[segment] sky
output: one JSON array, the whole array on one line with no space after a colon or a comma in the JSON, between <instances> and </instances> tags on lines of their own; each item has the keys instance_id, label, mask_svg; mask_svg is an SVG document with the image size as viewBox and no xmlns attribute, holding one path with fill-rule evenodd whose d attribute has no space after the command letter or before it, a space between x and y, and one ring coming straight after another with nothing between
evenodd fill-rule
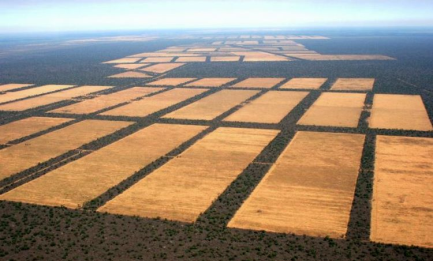
<instances>
[{"instance_id":1,"label":"sky","mask_svg":"<svg viewBox=\"0 0 433 261\"><path fill-rule=\"evenodd\" d=\"M257 0L218 0L125 0L121 1L103 0L0 0L0 33L29 32L93 31L136 30L173 29L213 29L248 28L255 29L266 28L339 27L411 27L417 26L433 27L433 0Z\"/></svg>"}]
</instances>

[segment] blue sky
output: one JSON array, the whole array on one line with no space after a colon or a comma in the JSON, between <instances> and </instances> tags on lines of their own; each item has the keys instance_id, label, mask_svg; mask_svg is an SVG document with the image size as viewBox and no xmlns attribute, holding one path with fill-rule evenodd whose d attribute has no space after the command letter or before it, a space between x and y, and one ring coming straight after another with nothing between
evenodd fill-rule
<instances>
[{"instance_id":1,"label":"blue sky","mask_svg":"<svg viewBox=\"0 0 433 261\"><path fill-rule=\"evenodd\" d=\"M0 0L0 32L12 33L17 32L64 31L124 30L171 29L211 28L263 28L334 27L347 27L351 26L362 27L413 26L433 26L433 0L309 0L269 0L265 1L251 0L230 1L194 0L127 0L123 1L103 0Z\"/></svg>"}]
</instances>

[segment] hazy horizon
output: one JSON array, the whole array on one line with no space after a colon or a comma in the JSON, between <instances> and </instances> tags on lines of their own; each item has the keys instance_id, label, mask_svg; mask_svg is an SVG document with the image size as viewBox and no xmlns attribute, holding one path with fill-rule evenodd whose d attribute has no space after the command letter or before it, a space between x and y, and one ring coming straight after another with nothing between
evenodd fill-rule
<instances>
[{"instance_id":1,"label":"hazy horizon","mask_svg":"<svg viewBox=\"0 0 433 261\"><path fill-rule=\"evenodd\" d=\"M433 9L433 2L425 0L405 1L360 1L341 0L325 1L317 0L303 1L297 0L288 2L279 0L267 1L254 1L246 0L234 2L228 1L203 1L193 0L183 1L177 0L147 1L129 0L120 2L96 0L85 1L81 0L69 1L37 0L19 0L11 2L0 2L0 33L60 32L76 32L133 30L232 29L246 28L251 29L282 28L289 29L310 28L345 28L422 27L433 27L433 19L430 14Z\"/></svg>"}]
</instances>

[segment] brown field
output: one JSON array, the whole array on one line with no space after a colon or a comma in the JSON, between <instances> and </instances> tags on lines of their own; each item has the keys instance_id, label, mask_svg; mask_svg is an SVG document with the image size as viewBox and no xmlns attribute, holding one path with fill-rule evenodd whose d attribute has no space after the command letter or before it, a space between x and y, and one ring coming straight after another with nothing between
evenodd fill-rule
<instances>
[{"instance_id":1,"label":"brown field","mask_svg":"<svg viewBox=\"0 0 433 261\"><path fill-rule=\"evenodd\" d=\"M240 57L238 56L219 56L215 57L211 57L210 60L212 62L235 62L239 61Z\"/></svg>"},{"instance_id":2,"label":"brown field","mask_svg":"<svg viewBox=\"0 0 433 261\"><path fill-rule=\"evenodd\" d=\"M78 208L88 201L92 200L160 157L165 155L206 128L206 126L154 124L90 154L76 161L70 163L1 196L0 199L43 205L58 206L64 206L70 208Z\"/></svg>"},{"instance_id":3,"label":"brown field","mask_svg":"<svg viewBox=\"0 0 433 261\"><path fill-rule=\"evenodd\" d=\"M212 52L216 51L216 48L192 48L187 51L189 52Z\"/></svg>"},{"instance_id":4,"label":"brown field","mask_svg":"<svg viewBox=\"0 0 433 261\"><path fill-rule=\"evenodd\" d=\"M125 72L109 76L108 78L150 78L153 77L149 75L144 73L132 71L127 71L129 72Z\"/></svg>"},{"instance_id":5,"label":"brown field","mask_svg":"<svg viewBox=\"0 0 433 261\"><path fill-rule=\"evenodd\" d=\"M179 67L183 66L185 64L179 63L160 63L162 64L157 64L141 69L141 71L157 73L164 73L168 71L172 70Z\"/></svg>"},{"instance_id":6,"label":"brown field","mask_svg":"<svg viewBox=\"0 0 433 261\"><path fill-rule=\"evenodd\" d=\"M375 174L373 192L371 224L371 240L376 242L419 246L433 248L433 191L431 187L433 183L433 138L386 136L378 135L376 141Z\"/></svg>"},{"instance_id":7,"label":"brown field","mask_svg":"<svg viewBox=\"0 0 433 261\"><path fill-rule=\"evenodd\" d=\"M375 80L374 78L340 78L332 85L331 90L338 90L357 91L372 91Z\"/></svg>"},{"instance_id":8,"label":"brown field","mask_svg":"<svg viewBox=\"0 0 433 261\"><path fill-rule=\"evenodd\" d=\"M230 90L222 90L179 109L164 116L164 118L186 119L205 120L211 120L246 100L259 92L260 91Z\"/></svg>"},{"instance_id":9,"label":"brown field","mask_svg":"<svg viewBox=\"0 0 433 261\"><path fill-rule=\"evenodd\" d=\"M298 124L303 125L329 126L342 127L351 127L355 128L358 126L359 118L364 106L365 94L355 93L322 93L320 97L316 101L307 111L298 122Z\"/></svg>"},{"instance_id":10,"label":"brown field","mask_svg":"<svg viewBox=\"0 0 433 261\"><path fill-rule=\"evenodd\" d=\"M429 118L420 95L406 95L384 94L375 94L373 101L373 104L371 112L370 124L370 128L392 129L416 130L425 131L429 131L433 130L432 125Z\"/></svg>"},{"instance_id":11,"label":"brown field","mask_svg":"<svg viewBox=\"0 0 433 261\"><path fill-rule=\"evenodd\" d=\"M284 78L249 78L236 84L232 86L230 87L252 88L271 88L273 87L284 80Z\"/></svg>"},{"instance_id":12,"label":"brown field","mask_svg":"<svg viewBox=\"0 0 433 261\"><path fill-rule=\"evenodd\" d=\"M54 93L48 94L41 96L20 101L9 103L4 105L0 105L0 110L9 111L21 111L30 109L62 101L68 99L81 96L88 95L88 94L112 88L112 86L82 86L79 87Z\"/></svg>"},{"instance_id":13,"label":"brown field","mask_svg":"<svg viewBox=\"0 0 433 261\"><path fill-rule=\"evenodd\" d=\"M141 63L142 64L118 64L113 66L113 67L118 68L130 70L133 70L138 69L147 65L149 64L145 64Z\"/></svg>"},{"instance_id":14,"label":"brown field","mask_svg":"<svg viewBox=\"0 0 433 261\"><path fill-rule=\"evenodd\" d=\"M101 114L102 115L119 116L140 117L144 117L161 110L174 105L188 99L207 91L206 89L196 89L178 88L180 89L175 89L164 92L150 97L146 97L138 101L130 102L132 103L108 111Z\"/></svg>"},{"instance_id":15,"label":"brown field","mask_svg":"<svg viewBox=\"0 0 433 261\"><path fill-rule=\"evenodd\" d=\"M124 63L126 64L130 63L134 63L138 62L141 58L123 58L114 60L108 61L103 63L108 64L120 64Z\"/></svg>"},{"instance_id":16,"label":"brown field","mask_svg":"<svg viewBox=\"0 0 433 261\"><path fill-rule=\"evenodd\" d=\"M178 57L176 56L182 57L186 57L199 56L199 54L189 53L177 52L179 53L173 52L167 52L169 53L161 52L149 52L147 53L142 53L129 56L130 57Z\"/></svg>"},{"instance_id":17,"label":"brown field","mask_svg":"<svg viewBox=\"0 0 433 261\"><path fill-rule=\"evenodd\" d=\"M148 57L150 58L146 58L142 61L140 62L151 63L168 62L172 62L170 61L174 58L172 57Z\"/></svg>"},{"instance_id":18,"label":"brown field","mask_svg":"<svg viewBox=\"0 0 433 261\"><path fill-rule=\"evenodd\" d=\"M318 89L326 82L327 78L293 78L287 82L280 87L278 88L283 89Z\"/></svg>"},{"instance_id":19,"label":"brown field","mask_svg":"<svg viewBox=\"0 0 433 261\"><path fill-rule=\"evenodd\" d=\"M158 217L185 222L194 222L200 214L206 210L212 203L248 165L279 132L275 130L228 128L221 127L200 140L180 155L167 163L100 208L99 211L112 213L154 218Z\"/></svg>"},{"instance_id":20,"label":"brown field","mask_svg":"<svg viewBox=\"0 0 433 261\"><path fill-rule=\"evenodd\" d=\"M176 62L204 62L206 61L206 57L180 57L176 59Z\"/></svg>"},{"instance_id":21,"label":"brown field","mask_svg":"<svg viewBox=\"0 0 433 261\"><path fill-rule=\"evenodd\" d=\"M191 80L196 80L196 78L163 78L152 82L146 84L146 85L161 86L175 86L180 85L186 82L193 81Z\"/></svg>"},{"instance_id":22,"label":"brown field","mask_svg":"<svg viewBox=\"0 0 433 261\"><path fill-rule=\"evenodd\" d=\"M128 89L105 95L102 95L92 99L87 100L57 109L50 111L52 113L80 114L86 114L93 113L106 108L144 96L148 94L156 92L161 90L164 88L152 88L134 87L129 89Z\"/></svg>"},{"instance_id":23,"label":"brown field","mask_svg":"<svg viewBox=\"0 0 433 261\"><path fill-rule=\"evenodd\" d=\"M245 56L243 61L246 62L273 61L290 61L290 59L286 57L272 54L264 52L260 52L257 51L253 52L233 52L231 53L237 56Z\"/></svg>"},{"instance_id":24,"label":"brown field","mask_svg":"<svg viewBox=\"0 0 433 261\"><path fill-rule=\"evenodd\" d=\"M32 117L16 121L0 126L0 144L5 144L10 141L25 137L30 135L50 128L64 123L72 120L73 119L60 118L38 117Z\"/></svg>"},{"instance_id":25,"label":"brown field","mask_svg":"<svg viewBox=\"0 0 433 261\"><path fill-rule=\"evenodd\" d=\"M60 90L72 87L75 85L43 85L45 86L36 87L20 91L14 92L9 92L0 96L0 103L8 102L11 101L15 100L43 94Z\"/></svg>"},{"instance_id":26,"label":"brown field","mask_svg":"<svg viewBox=\"0 0 433 261\"><path fill-rule=\"evenodd\" d=\"M308 92L290 92L270 91L249 103L237 111L225 118L224 121L246 122L267 123L278 123L300 102L304 99Z\"/></svg>"},{"instance_id":27,"label":"brown field","mask_svg":"<svg viewBox=\"0 0 433 261\"><path fill-rule=\"evenodd\" d=\"M53 158L61 155L69 151L77 148L98 138L105 136L114 132L131 124L130 122L91 120L86 120L35 138L0 150L0 180L22 171Z\"/></svg>"},{"instance_id":28,"label":"brown field","mask_svg":"<svg viewBox=\"0 0 433 261\"><path fill-rule=\"evenodd\" d=\"M34 84L2 84L4 85L0 85L0 92L3 92L12 90L21 88L31 86Z\"/></svg>"},{"instance_id":29,"label":"brown field","mask_svg":"<svg viewBox=\"0 0 433 261\"><path fill-rule=\"evenodd\" d=\"M349 220L360 164L364 140L364 135L352 134L315 132L298 132L289 145L281 155L275 164L244 203L229 223L228 227L276 232L281 233L293 233L301 235L340 238L345 236Z\"/></svg>"},{"instance_id":30,"label":"brown field","mask_svg":"<svg viewBox=\"0 0 433 261\"><path fill-rule=\"evenodd\" d=\"M219 87L232 81L236 80L236 78L204 78L187 84L184 86L195 86L214 87Z\"/></svg>"}]
</instances>

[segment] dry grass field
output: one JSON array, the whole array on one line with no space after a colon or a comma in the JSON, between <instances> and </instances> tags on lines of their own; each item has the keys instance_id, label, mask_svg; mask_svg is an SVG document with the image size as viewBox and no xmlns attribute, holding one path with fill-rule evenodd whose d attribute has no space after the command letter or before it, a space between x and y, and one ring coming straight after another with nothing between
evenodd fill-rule
<instances>
[{"instance_id":1,"label":"dry grass field","mask_svg":"<svg viewBox=\"0 0 433 261\"><path fill-rule=\"evenodd\" d=\"M320 97L316 101L307 111L298 122L298 124L303 125L327 126L344 127L349 127L356 128L358 125L359 119L364 106L365 94L353 93L322 93Z\"/></svg>"},{"instance_id":2,"label":"dry grass field","mask_svg":"<svg viewBox=\"0 0 433 261\"><path fill-rule=\"evenodd\" d=\"M154 124L90 154L78 160L68 164L22 186L0 196L0 199L43 205L58 206L64 206L70 208L78 208L86 202L95 198L149 164L177 147L181 144L204 130L206 126L163 124Z\"/></svg>"},{"instance_id":3,"label":"dry grass field","mask_svg":"<svg viewBox=\"0 0 433 261\"><path fill-rule=\"evenodd\" d=\"M36 87L28 89L15 92L9 92L0 96L0 103L9 102L14 100L21 99L33 96L61 90L68 88L73 87L73 85L43 85L45 86Z\"/></svg>"},{"instance_id":4,"label":"dry grass field","mask_svg":"<svg viewBox=\"0 0 433 261\"><path fill-rule=\"evenodd\" d=\"M332 85L331 90L335 90L354 91L372 91L373 89L374 84L375 80L374 78L338 78L336 82Z\"/></svg>"},{"instance_id":5,"label":"dry grass field","mask_svg":"<svg viewBox=\"0 0 433 261\"><path fill-rule=\"evenodd\" d=\"M195 86L214 87L219 87L223 85L233 81L237 79L235 78L202 78L204 79L197 80L193 82L187 84L184 86Z\"/></svg>"},{"instance_id":6,"label":"dry grass field","mask_svg":"<svg viewBox=\"0 0 433 261\"><path fill-rule=\"evenodd\" d=\"M371 241L395 244L412 245L433 248L433 224L432 220L433 206L433 191L431 187L433 183L433 138L427 138L389 136L378 135L376 143L375 171L372 206L371 225Z\"/></svg>"},{"instance_id":7,"label":"dry grass field","mask_svg":"<svg viewBox=\"0 0 433 261\"><path fill-rule=\"evenodd\" d=\"M195 78L161 78L163 79L159 79L146 84L146 85L153 86L175 86L197 79Z\"/></svg>"},{"instance_id":8,"label":"dry grass field","mask_svg":"<svg viewBox=\"0 0 433 261\"><path fill-rule=\"evenodd\" d=\"M205 89L191 89L184 88L180 89L175 89L164 92L150 97L146 97L138 101L131 102L131 103L102 113L101 115L121 116L138 117L144 117L176 104L200 94L208 90Z\"/></svg>"},{"instance_id":9,"label":"dry grass field","mask_svg":"<svg viewBox=\"0 0 433 261\"><path fill-rule=\"evenodd\" d=\"M349 220L361 158L364 140L364 135L356 134L308 132L298 132L272 168L237 212L227 226L244 229L263 230L281 233L292 233L303 235L340 238L345 236Z\"/></svg>"},{"instance_id":10,"label":"dry grass field","mask_svg":"<svg viewBox=\"0 0 433 261\"><path fill-rule=\"evenodd\" d=\"M416 130L425 131L429 131L433 130L431 123L420 95L406 95L384 94L375 94L372 108L370 122L369 124L371 128L390 129Z\"/></svg>"},{"instance_id":11,"label":"dry grass field","mask_svg":"<svg viewBox=\"0 0 433 261\"><path fill-rule=\"evenodd\" d=\"M171 57L149 57L147 58L143 59L145 60L140 61L141 64L141 62L148 63L159 63L170 62L174 59Z\"/></svg>"},{"instance_id":12,"label":"dry grass field","mask_svg":"<svg viewBox=\"0 0 433 261\"><path fill-rule=\"evenodd\" d=\"M110 64L122 64L135 63L142 59L140 58L120 58L122 59L118 59L105 62L103 63Z\"/></svg>"},{"instance_id":13,"label":"dry grass field","mask_svg":"<svg viewBox=\"0 0 433 261\"><path fill-rule=\"evenodd\" d=\"M290 59L286 57L268 53L256 51L257 52L233 52L231 53L237 56L245 56L243 61L246 62L255 62L274 61L290 61Z\"/></svg>"},{"instance_id":14,"label":"dry grass field","mask_svg":"<svg viewBox=\"0 0 433 261\"><path fill-rule=\"evenodd\" d=\"M156 73L164 73L182 66L185 64L181 63L160 63L162 64L157 64L141 69L141 71Z\"/></svg>"},{"instance_id":15,"label":"dry grass field","mask_svg":"<svg viewBox=\"0 0 433 261\"><path fill-rule=\"evenodd\" d=\"M222 90L179 109L164 116L164 118L184 119L203 120L211 120L222 114L232 108L258 93L260 91L246 90Z\"/></svg>"},{"instance_id":16,"label":"dry grass field","mask_svg":"<svg viewBox=\"0 0 433 261\"><path fill-rule=\"evenodd\" d=\"M180 57L176 59L176 62L204 62L206 61L206 57Z\"/></svg>"},{"instance_id":17,"label":"dry grass field","mask_svg":"<svg viewBox=\"0 0 433 261\"><path fill-rule=\"evenodd\" d=\"M238 56L214 56L216 57L211 57L210 60L212 62L236 62L240 60L240 57Z\"/></svg>"},{"instance_id":18,"label":"dry grass field","mask_svg":"<svg viewBox=\"0 0 433 261\"><path fill-rule=\"evenodd\" d=\"M109 76L108 78L150 78L153 77L145 73L133 71L127 71L129 72L125 72Z\"/></svg>"},{"instance_id":19,"label":"dry grass field","mask_svg":"<svg viewBox=\"0 0 433 261\"><path fill-rule=\"evenodd\" d=\"M308 92L288 92L270 91L247 104L237 111L225 118L224 121L245 122L270 123L278 123L300 102L305 98Z\"/></svg>"},{"instance_id":20,"label":"dry grass field","mask_svg":"<svg viewBox=\"0 0 433 261\"><path fill-rule=\"evenodd\" d=\"M141 68L149 64L141 63L139 64L118 64L113 66L113 67L118 68L130 70L133 70Z\"/></svg>"},{"instance_id":21,"label":"dry grass field","mask_svg":"<svg viewBox=\"0 0 433 261\"><path fill-rule=\"evenodd\" d=\"M106 108L126 102L128 102L134 99L162 90L164 88L160 88L146 87L147 88L139 87L134 87L129 89L128 89L105 95L102 95L92 99L86 100L67 106L56 109L48 112L55 113L78 114L86 114L93 113Z\"/></svg>"},{"instance_id":22,"label":"dry grass field","mask_svg":"<svg viewBox=\"0 0 433 261\"><path fill-rule=\"evenodd\" d=\"M29 140L0 150L0 180L22 171L53 158L61 155L69 151L77 148L98 138L105 136L114 132L131 124L130 122L109 121L91 120L86 120Z\"/></svg>"},{"instance_id":23,"label":"dry grass field","mask_svg":"<svg viewBox=\"0 0 433 261\"><path fill-rule=\"evenodd\" d=\"M278 84L284 80L286 80L283 78L249 78L236 84L234 85L230 87L250 88L266 88L268 89L273 87Z\"/></svg>"},{"instance_id":24,"label":"dry grass field","mask_svg":"<svg viewBox=\"0 0 433 261\"><path fill-rule=\"evenodd\" d=\"M39 117L31 117L25 119L12 122L4 125L0 125L0 144L5 144L10 141L25 137L30 135L50 128L64 123L73 120L71 119L61 118Z\"/></svg>"},{"instance_id":25,"label":"dry grass field","mask_svg":"<svg viewBox=\"0 0 433 261\"><path fill-rule=\"evenodd\" d=\"M326 82L327 78L293 78L278 88L283 89L318 89Z\"/></svg>"},{"instance_id":26,"label":"dry grass field","mask_svg":"<svg viewBox=\"0 0 433 261\"><path fill-rule=\"evenodd\" d=\"M129 56L130 57L138 57L142 58L147 57L186 57L199 56L199 54L190 53L178 52L164 52L158 51L160 52L149 52L137 54Z\"/></svg>"},{"instance_id":27,"label":"dry grass field","mask_svg":"<svg viewBox=\"0 0 433 261\"><path fill-rule=\"evenodd\" d=\"M184 152L141 180L99 209L99 211L117 214L132 215L144 217L157 217L186 222L194 222L200 214L206 210L212 203L226 188L232 182L279 132L275 130L228 128L221 127L206 136Z\"/></svg>"},{"instance_id":28,"label":"dry grass field","mask_svg":"<svg viewBox=\"0 0 433 261\"><path fill-rule=\"evenodd\" d=\"M13 84L4 84L0 85L0 92L2 92L18 89L20 88L32 86L34 84L15 84L11 83Z\"/></svg>"},{"instance_id":29,"label":"dry grass field","mask_svg":"<svg viewBox=\"0 0 433 261\"><path fill-rule=\"evenodd\" d=\"M0 111L22 111L54 103L62 101L68 99L81 96L87 95L96 92L112 88L112 86L83 86L71 89L53 93L44 95L38 97L30 98L25 100L9 103L4 105L0 105Z\"/></svg>"}]
</instances>

